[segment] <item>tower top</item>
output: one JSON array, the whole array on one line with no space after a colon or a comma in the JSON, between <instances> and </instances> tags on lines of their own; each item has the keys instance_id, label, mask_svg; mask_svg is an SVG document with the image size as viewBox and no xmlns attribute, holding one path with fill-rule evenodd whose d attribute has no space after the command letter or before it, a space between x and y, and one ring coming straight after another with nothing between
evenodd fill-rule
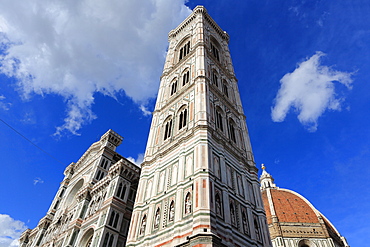
<instances>
[{"instance_id":1,"label":"tower top","mask_svg":"<svg viewBox=\"0 0 370 247\"><path fill-rule=\"evenodd\" d=\"M122 143L123 139L123 137L119 135L119 134L114 131L110 129L100 138L100 142L101 142L103 146L107 146L113 150L114 152L116 148L116 147L120 145Z\"/></svg>"},{"instance_id":2,"label":"tower top","mask_svg":"<svg viewBox=\"0 0 370 247\"><path fill-rule=\"evenodd\" d=\"M266 173L266 168L264 164L262 164L261 167L263 171L260 178L261 187L262 189L271 188L276 188L276 185L274 184L274 180L272 176L267 172Z\"/></svg>"},{"instance_id":3,"label":"tower top","mask_svg":"<svg viewBox=\"0 0 370 247\"><path fill-rule=\"evenodd\" d=\"M220 37L228 43L229 41L229 36L226 31L223 31L220 26L216 23L208 13L205 7L200 5L199 5L194 8L192 13L176 28L170 31L168 35L169 38L173 38L177 36L184 28L188 27L192 20L193 20L198 16L203 16L206 21L213 27Z\"/></svg>"}]
</instances>

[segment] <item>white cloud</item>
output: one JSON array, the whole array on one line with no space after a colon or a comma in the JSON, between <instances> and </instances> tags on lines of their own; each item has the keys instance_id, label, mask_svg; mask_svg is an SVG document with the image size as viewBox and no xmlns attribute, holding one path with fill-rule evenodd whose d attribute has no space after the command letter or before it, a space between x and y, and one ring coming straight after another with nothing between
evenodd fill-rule
<instances>
[{"instance_id":1,"label":"white cloud","mask_svg":"<svg viewBox=\"0 0 370 247\"><path fill-rule=\"evenodd\" d=\"M141 110L145 117L146 116L149 116L153 113L149 111L146 106L142 105L140 107Z\"/></svg>"},{"instance_id":2,"label":"white cloud","mask_svg":"<svg viewBox=\"0 0 370 247\"><path fill-rule=\"evenodd\" d=\"M5 96L1 95L0 96L0 109L2 109L6 111L10 109L10 107L12 104L7 102L3 102L6 98Z\"/></svg>"},{"instance_id":3,"label":"white cloud","mask_svg":"<svg viewBox=\"0 0 370 247\"><path fill-rule=\"evenodd\" d=\"M57 128L56 134L60 134L66 130L76 134L82 125L96 118L91 109L94 99L94 94L98 92L113 97L122 91L139 104L145 104L148 98L155 96L159 82L159 78L163 65L168 32L182 21L191 12L184 4L185 0L110 0L102 1L94 0L66 1L52 0L48 1L36 0L23 1L19 0L3 0L0 10L0 50L5 50L0 57L0 72L16 78L23 97L29 98L34 94L55 94L62 95L67 103L67 114L64 124Z\"/></svg>"},{"instance_id":4,"label":"white cloud","mask_svg":"<svg viewBox=\"0 0 370 247\"><path fill-rule=\"evenodd\" d=\"M39 182L41 184L45 182L41 179L42 178L36 177L33 182L34 185L37 185Z\"/></svg>"},{"instance_id":5,"label":"white cloud","mask_svg":"<svg viewBox=\"0 0 370 247\"><path fill-rule=\"evenodd\" d=\"M137 159L135 159L132 157L128 157L127 159L132 162L138 166L140 166L144 159L144 154L138 154L138 155Z\"/></svg>"},{"instance_id":6,"label":"white cloud","mask_svg":"<svg viewBox=\"0 0 370 247\"><path fill-rule=\"evenodd\" d=\"M18 240L16 240L20 237L21 233L27 229L26 224L21 221L16 220L12 219L9 215L4 214L0 214L0 247L7 247L18 246Z\"/></svg>"},{"instance_id":7,"label":"white cloud","mask_svg":"<svg viewBox=\"0 0 370 247\"><path fill-rule=\"evenodd\" d=\"M329 67L320 64L320 58L326 54L318 52L307 60L299 64L297 68L292 73L288 73L280 80L281 86L277 94L271 114L273 122L282 122L291 108L295 109L298 113L298 118L301 123L308 128L309 131L316 131L318 124L318 119L327 109L332 110L341 110L341 104L344 100L344 97L338 98L335 92L335 86L334 82L340 83L351 89L352 80L351 77L351 73L336 71Z\"/></svg>"}]
</instances>

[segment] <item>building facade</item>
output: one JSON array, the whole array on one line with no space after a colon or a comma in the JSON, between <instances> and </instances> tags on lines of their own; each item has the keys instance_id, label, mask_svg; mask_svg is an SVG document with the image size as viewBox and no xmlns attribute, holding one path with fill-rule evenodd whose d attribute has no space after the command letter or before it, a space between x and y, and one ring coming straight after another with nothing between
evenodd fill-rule
<instances>
[{"instance_id":1,"label":"building facade","mask_svg":"<svg viewBox=\"0 0 370 247\"><path fill-rule=\"evenodd\" d=\"M349 247L345 239L330 222L326 217L322 214L305 198L301 195L291 190L278 188L274 183L272 176L265 171L264 165L261 177L261 186L262 196L265 208L268 225L273 247Z\"/></svg>"},{"instance_id":2,"label":"building facade","mask_svg":"<svg viewBox=\"0 0 370 247\"><path fill-rule=\"evenodd\" d=\"M222 30L208 14L204 7L198 6L178 27L169 33L169 45L149 135L138 188L138 195L136 199L128 237L127 246L238 246L271 246L260 190L258 178L242 106L228 46L229 38L228 34Z\"/></svg>"},{"instance_id":3,"label":"building facade","mask_svg":"<svg viewBox=\"0 0 370 247\"><path fill-rule=\"evenodd\" d=\"M100 247L125 246L132 211L140 172L140 168L115 152L117 146L121 144L123 138L113 131L111 129L103 135L99 141L94 143L90 147L76 163L71 163L64 171L65 176L47 213L33 230L28 229L20 237L20 247L33 247L37 246L56 247L74 246L79 247Z\"/></svg>"}]
</instances>

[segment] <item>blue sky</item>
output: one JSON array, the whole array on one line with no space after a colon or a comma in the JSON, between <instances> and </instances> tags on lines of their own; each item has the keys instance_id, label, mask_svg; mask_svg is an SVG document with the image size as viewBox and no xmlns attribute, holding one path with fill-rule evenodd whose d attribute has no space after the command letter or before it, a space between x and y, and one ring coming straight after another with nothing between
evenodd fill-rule
<instances>
[{"instance_id":1,"label":"blue sky","mask_svg":"<svg viewBox=\"0 0 370 247\"><path fill-rule=\"evenodd\" d=\"M125 137L117 152L140 163L144 152L151 119L149 112L153 110L167 45L167 33L184 19L196 5L204 5L212 17L230 36L230 49L243 103L256 163L259 168L263 162L279 187L291 189L303 195L332 222L352 247L365 246L365 237L369 236L370 180L370 115L370 4L364 0L342 1L289 0L191 1L185 3L181 0L99 1L61 1L19 0L4 0L0 5L0 151L1 162L0 183L0 247L11 246L13 241L25 227L34 228L46 212L63 177L64 168L72 162L76 162L89 146L110 128ZM9 125L23 135L27 140L11 129Z\"/></svg>"}]
</instances>

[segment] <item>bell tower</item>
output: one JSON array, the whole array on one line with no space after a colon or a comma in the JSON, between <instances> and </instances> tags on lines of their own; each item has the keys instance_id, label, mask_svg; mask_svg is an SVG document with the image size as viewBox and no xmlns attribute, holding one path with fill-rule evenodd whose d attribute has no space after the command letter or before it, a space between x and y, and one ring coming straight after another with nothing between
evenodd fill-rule
<instances>
[{"instance_id":1,"label":"bell tower","mask_svg":"<svg viewBox=\"0 0 370 247\"><path fill-rule=\"evenodd\" d=\"M169 45L149 135L127 241L128 246L271 246L264 209L262 203L258 178L244 115L228 46L229 37L208 14L204 7L198 5L190 15L175 29L169 33Z\"/></svg>"}]
</instances>

